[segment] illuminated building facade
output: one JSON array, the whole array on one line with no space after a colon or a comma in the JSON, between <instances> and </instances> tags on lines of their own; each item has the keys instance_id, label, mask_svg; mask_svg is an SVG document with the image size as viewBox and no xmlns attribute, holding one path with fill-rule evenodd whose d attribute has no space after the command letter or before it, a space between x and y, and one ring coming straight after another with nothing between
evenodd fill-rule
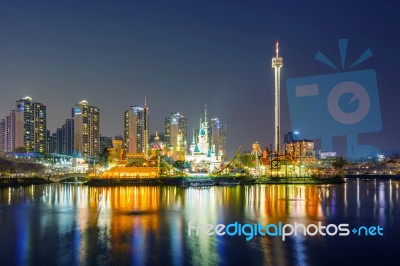
<instances>
[{"instance_id":1,"label":"illuminated building facade","mask_svg":"<svg viewBox=\"0 0 400 266\"><path fill-rule=\"evenodd\" d=\"M285 143L285 148L286 154L290 156L289 157L294 159L298 159L301 157L305 158L308 157L315 157L314 145L314 141L310 140L299 140L297 141L296 141Z\"/></svg>"},{"instance_id":2,"label":"illuminated building facade","mask_svg":"<svg viewBox=\"0 0 400 266\"><path fill-rule=\"evenodd\" d=\"M5 152L6 142L6 124L5 119L1 119L0 122L0 152Z\"/></svg>"},{"instance_id":3,"label":"illuminated building facade","mask_svg":"<svg viewBox=\"0 0 400 266\"><path fill-rule=\"evenodd\" d=\"M194 172L213 172L216 167L219 167L222 161L220 156L216 153L212 135L209 132L209 126L207 116L207 109L205 106L204 120L200 119L200 125L199 130L194 132L193 136L193 140L190 149L190 155L186 156L186 160L190 163ZM213 132L211 129L211 133Z\"/></svg>"},{"instance_id":4,"label":"illuminated building facade","mask_svg":"<svg viewBox=\"0 0 400 266\"><path fill-rule=\"evenodd\" d=\"M155 135L150 139L153 139L153 143L152 141L149 146L150 148L150 155L154 157L155 156L162 156L166 155L165 147L165 143L162 141L160 139L158 132L156 131Z\"/></svg>"},{"instance_id":5,"label":"illuminated building facade","mask_svg":"<svg viewBox=\"0 0 400 266\"><path fill-rule=\"evenodd\" d=\"M176 160L184 160L186 152L187 146L187 118L176 112L171 114L169 117L165 118L165 140L167 147L168 152L170 152L171 156Z\"/></svg>"},{"instance_id":6,"label":"illuminated building facade","mask_svg":"<svg viewBox=\"0 0 400 266\"><path fill-rule=\"evenodd\" d=\"M112 147L108 148L109 156L109 162L111 166L114 166L120 164L118 163L123 163L123 161L122 159L124 150L123 149L123 141L119 139L115 139L113 140L112 141Z\"/></svg>"},{"instance_id":7,"label":"illuminated building facade","mask_svg":"<svg viewBox=\"0 0 400 266\"><path fill-rule=\"evenodd\" d=\"M83 100L75 105L72 111L73 119L73 143L74 153L79 154L83 157L87 157L98 156L100 153L100 111L97 107L89 105L87 101Z\"/></svg>"},{"instance_id":8,"label":"illuminated building facade","mask_svg":"<svg viewBox=\"0 0 400 266\"><path fill-rule=\"evenodd\" d=\"M145 101L144 108L137 105L131 106L128 110L124 112L124 148L126 152L130 154L139 153L148 154L149 142L149 109Z\"/></svg>"},{"instance_id":9,"label":"illuminated building facade","mask_svg":"<svg viewBox=\"0 0 400 266\"><path fill-rule=\"evenodd\" d=\"M25 148L29 152L38 152L43 153L47 151L47 127L46 120L47 116L46 112L46 106L40 103L34 102L31 97L26 97L16 102L15 121L15 148Z\"/></svg>"}]
</instances>

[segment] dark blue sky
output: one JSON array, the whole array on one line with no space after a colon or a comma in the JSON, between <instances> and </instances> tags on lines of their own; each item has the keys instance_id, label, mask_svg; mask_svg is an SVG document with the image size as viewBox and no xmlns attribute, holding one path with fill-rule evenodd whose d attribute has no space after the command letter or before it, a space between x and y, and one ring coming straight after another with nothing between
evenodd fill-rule
<instances>
[{"instance_id":1,"label":"dark blue sky","mask_svg":"<svg viewBox=\"0 0 400 266\"><path fill-rule=\"evenodd\" d=\"M27 95L48 106L48 127L52 132L69 117L72 105L83 98L101 109L101 133L110 136L122 134L123 113L130 105L143 103L146 96L151 113L151 131L163 131L164 118L172 112L179 111L189 119L189 132L197 125L205 104L209 105L209 116L218 117L226 122L228 130L228 144L230 155L242 144L244 150L250 149L252 142L259 141L263 147L273 142L273 72L270 59L274 54L274 41L279 38L284 64L282 71L282 133L290 129L285 83L285 79L314 75L334 73L335 71L315 60L314 56L319 49L336 63L340 62L337 38L349 38L347 62L350 64L369 47L375 55L356 69L376 69L379 89L383 128L381 132L365 134L359 138L383 150L391 148L400 149L398 138L399 133L398 105L400 94L398 89L400 33L400 20L396 3L389 1L215 1L14 1L0 4L0 117L6 116L17 100Z\"/></svg>"}]
</instances>

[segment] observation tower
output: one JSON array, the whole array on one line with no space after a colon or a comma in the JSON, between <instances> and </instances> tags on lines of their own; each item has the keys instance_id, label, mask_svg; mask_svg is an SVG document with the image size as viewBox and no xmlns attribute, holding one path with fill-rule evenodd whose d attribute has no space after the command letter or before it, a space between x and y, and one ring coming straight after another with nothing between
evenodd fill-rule
<instances>
[{"instance_id":1,"label":"observation tower","mask_svg":"<svg viewBox=\"0 0 400 266\"><path fill-rule=\"evenodd\" d=\"M275 105L274 103L275 109L275 115L274 122L275 120L274 129L274 149L278 155L280 152L280 70L283 65L283 58L279 56L279 44L277 39L276 46L276 57L272 57L272 66L275 70Z\"/></svg>"}]
</instances>

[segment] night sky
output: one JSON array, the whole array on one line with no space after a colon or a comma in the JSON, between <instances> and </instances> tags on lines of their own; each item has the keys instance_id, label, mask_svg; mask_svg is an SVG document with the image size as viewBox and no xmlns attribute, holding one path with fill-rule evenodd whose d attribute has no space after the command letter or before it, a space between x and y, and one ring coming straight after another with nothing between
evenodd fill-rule
<instances>
[{"instance_id":1,"label":"night sky","mask_svg":"<svg viewBox=\"0 0 400 266\"><path fill-rule=\"evenodd\" d=\"M48 106L48 129L52 132L69 118L72 106L83 98L101 109L101 134L108 136L123 135L123 113L130 105L143 104L146 96L150 112L150 130L163 132L164 120L170 113L178 111L189 119L188 133L197 125L207 103L209 117L218 117L227 124L229 157L241 144L248 151L254 141L259 141L262 147L269 146L273 141L274 72L270 64L275 51L275 42L278 37L284 62L282 73L282 132L290 131L290 124L285 82L289 78L335 73L336 72L313 58L319 49L337 65L340 61L337 38L349 38L347 61L348 66L369 47L374 55L355 69L375 69L377 74L383 128L380 132L364 134L358 138L383 150L400 149L398 108L400 92L398 86L400 54L400 16L395 1L303 1L83 1L64 1L1 1L0 9L0 117L4 117L14 108L16 100L28 95Z\"/></svg>"}]
</instances>

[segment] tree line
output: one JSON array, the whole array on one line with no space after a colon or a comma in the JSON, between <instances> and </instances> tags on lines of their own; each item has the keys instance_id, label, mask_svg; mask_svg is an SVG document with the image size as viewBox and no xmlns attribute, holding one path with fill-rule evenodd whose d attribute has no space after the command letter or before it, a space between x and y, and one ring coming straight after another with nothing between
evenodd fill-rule
<instances>
[{"instance_id":1,"label":"tree line","mask_svg":"<svg viewBox=\"0 0 400 266\"><path fill-rule=\"evenodd\" d=\"M32 174L39 175L44 173L45 171L45 166L41 164L29 161L28 161L17 159L0 158L0 175L3 176L8 176L18 174Z\"/></svg>"}]
</instances>

